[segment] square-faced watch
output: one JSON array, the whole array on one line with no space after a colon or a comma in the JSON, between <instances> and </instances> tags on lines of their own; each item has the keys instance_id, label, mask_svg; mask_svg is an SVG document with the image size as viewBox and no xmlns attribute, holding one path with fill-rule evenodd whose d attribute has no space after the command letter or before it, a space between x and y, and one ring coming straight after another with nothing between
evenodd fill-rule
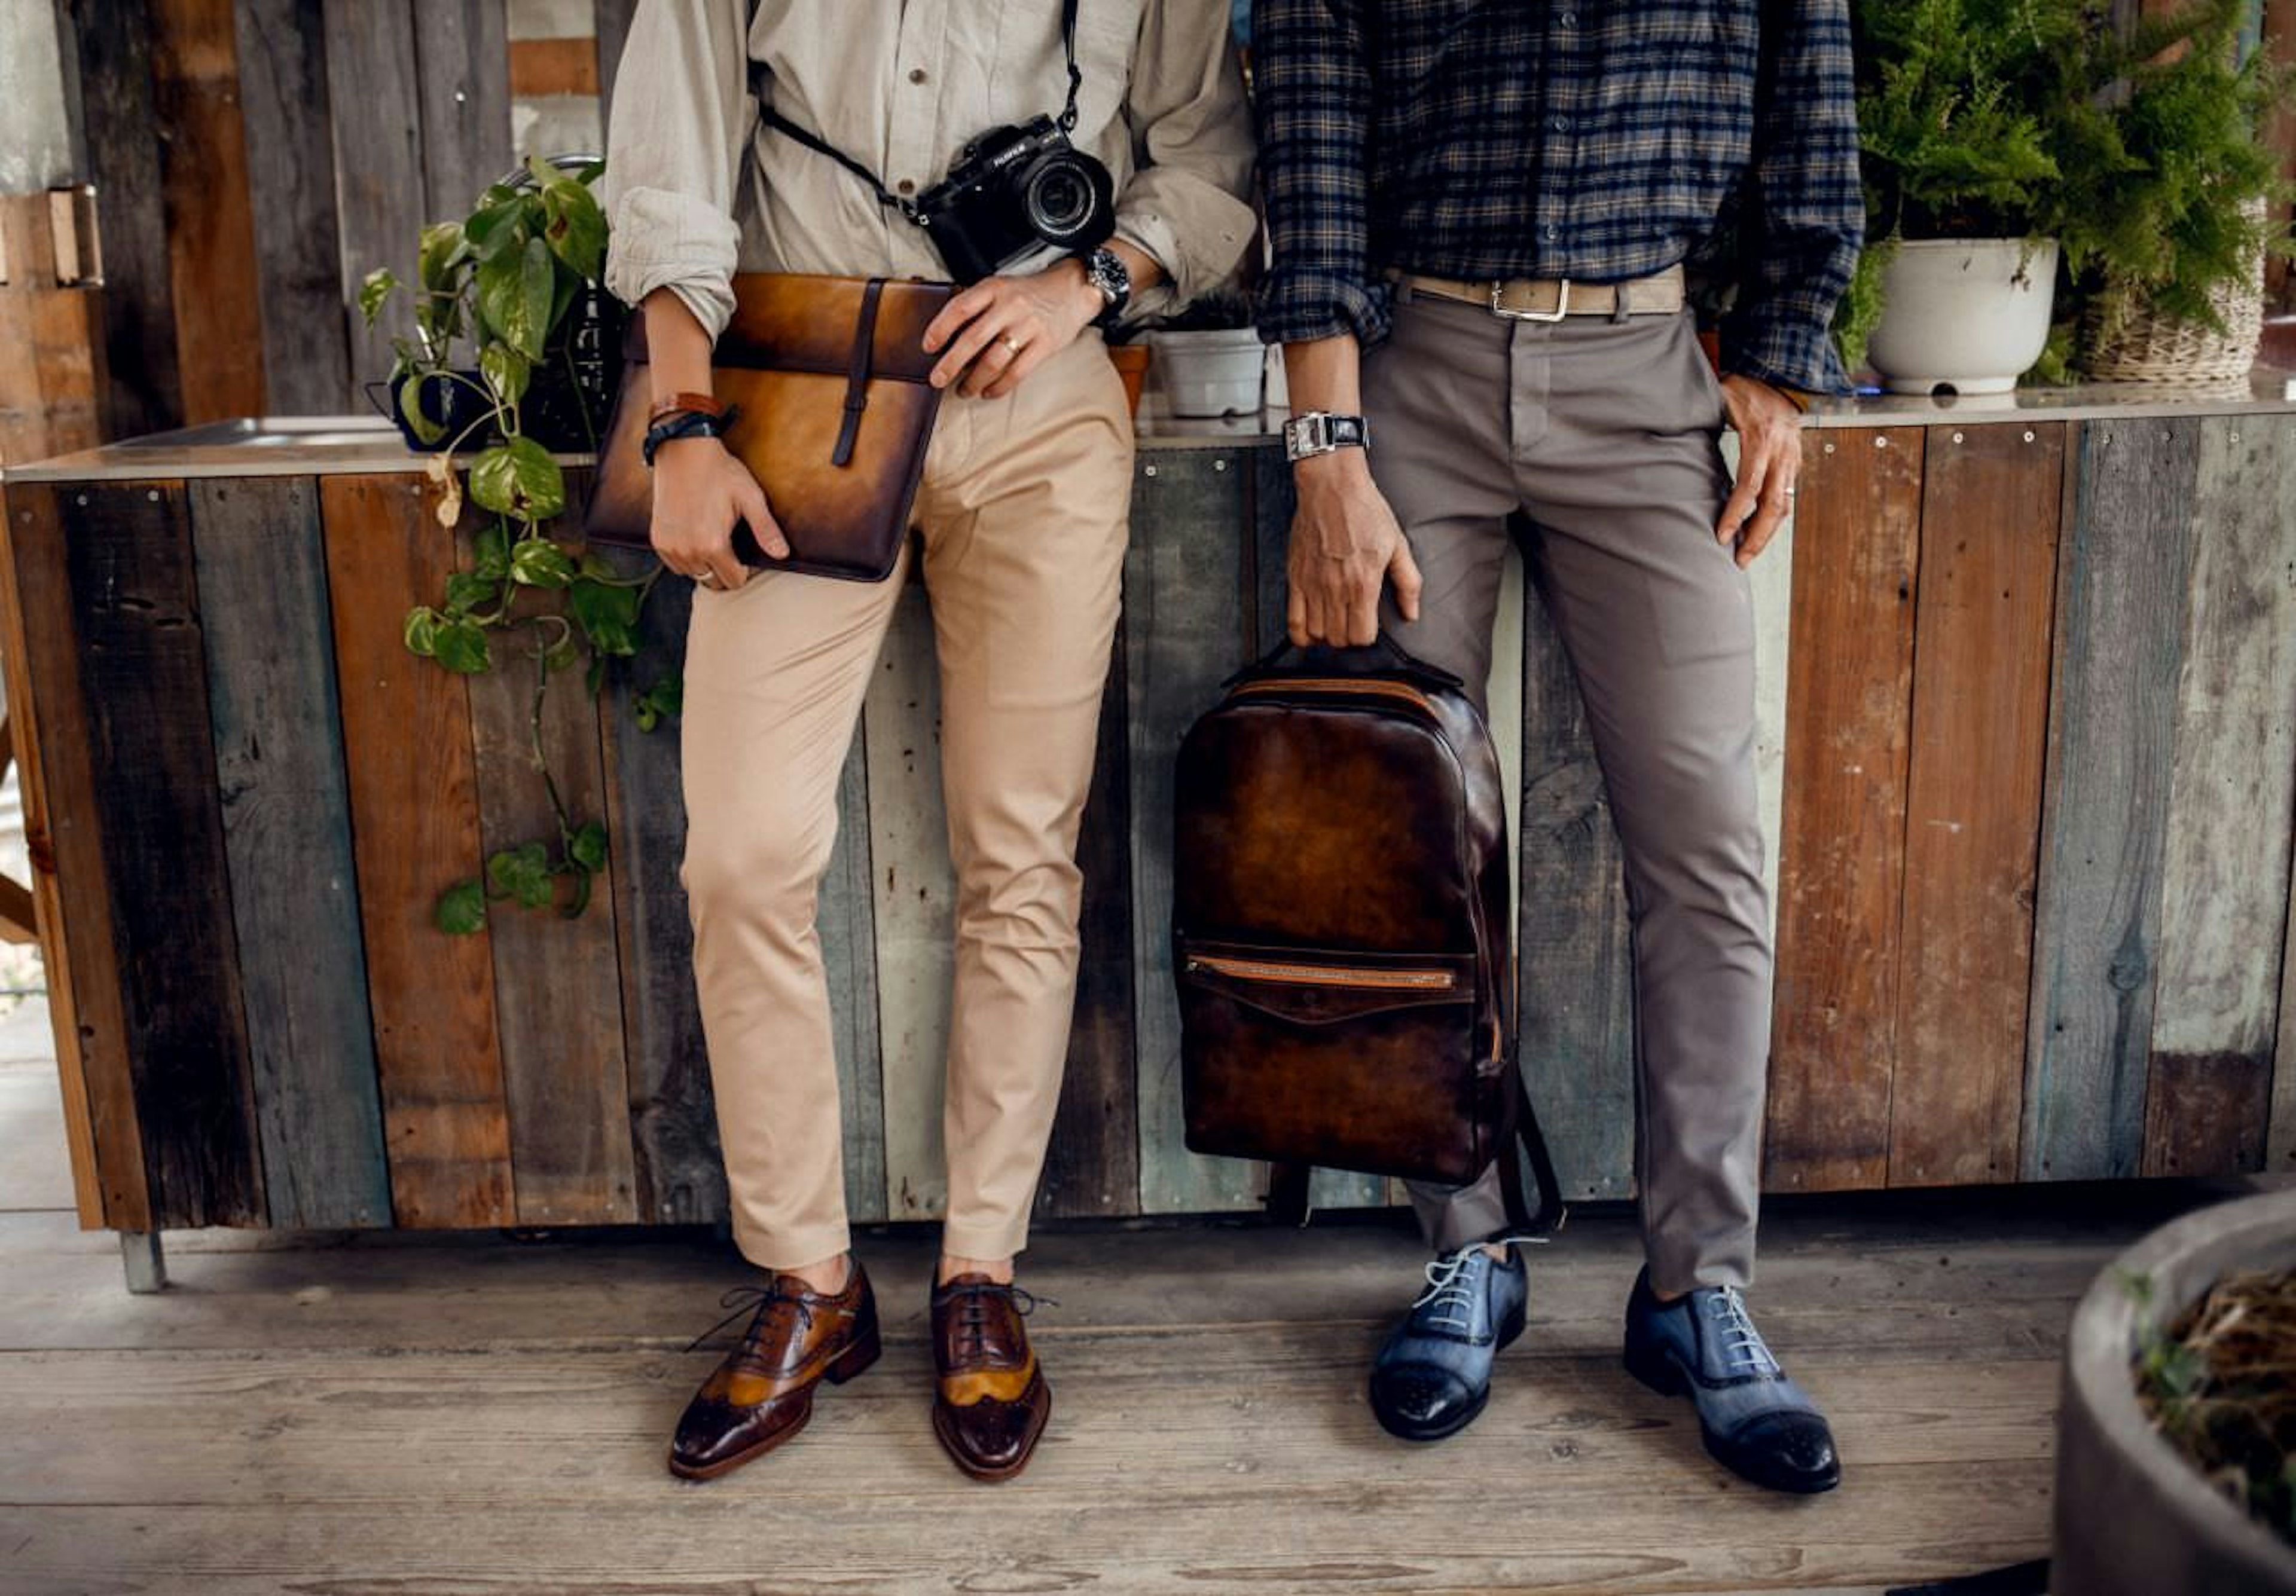
<instances>
[{"instance_id":1,"label":"square-faced watch","mask_svg":"<svg viewBox=\"0 0 2296 1596\"><path fill-rule=\"evenodd\" d=\"M1287 460L1295 462L1350 447L1368 449L1369 423L1361 416L1308 411L1297 413L1285 423L1283 434Z\"/></svg>"}]
</instances>

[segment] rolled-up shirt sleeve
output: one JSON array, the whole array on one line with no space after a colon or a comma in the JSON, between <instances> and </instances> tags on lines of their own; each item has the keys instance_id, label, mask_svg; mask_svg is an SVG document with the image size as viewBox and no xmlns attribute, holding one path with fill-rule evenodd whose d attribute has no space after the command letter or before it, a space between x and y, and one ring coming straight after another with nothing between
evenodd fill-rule
<instances>
[{"instance_id":1,"label":"rolled-up shirt sleeve","mask_svg":"<svg viewBox=\"0 0 2296 1596\"><path fill-rule=\"evenodd\" d=\"M1742 204L1746 213L1749 258L1737 304L1720 328L1723 368L1786 388L1822 394L1849 391L1829 329L1837 305L1849 286L1862 244L1865 205L1860 185L1851 26L1847 0L1769 0L1763 9L1762 70L1758 78L1754 156Z\"/></svg>"},{"instance_id":2,"label":"rolled-up shirt sleeve","mask_svg":"<svg viewBox=\"0 0 2296 1596\"><path fill-rule=\"evenodd\" d=\"M757 110L749 87L747 35L749 0L640 0L629 27L610 108L606 167L597 184L611 227L604 274L605 287L627 304L637 305L656 289L668 288L686 305L714 341L731 318L741 233L734 214L740 168Z\"/></svg>"},{"instance_id":3,"label":"rolled-up shirt sleeve","mask_svg":"<svg viewBox=\"0 0 2296 1596\"><path fill-rule=\"evenodd\" d=\"M1169 279L1169 288L1144 294L1133 312L1145 315L1161 305L1191 301L1217 288L1234 273L1256 233L1256 219L1249 200L1254 157L1253 135L1231 29L1227 0L1161 0L1146 6L1125 110L1137 167L1117 197L1116 234L1157 261Z\"/></svg>"},{"instance_id":4,"label":"rolled-up shirt sleeve","mask_svg":"<svg viewBox=\"0 0 2296 1596\"><path fill-rule=\"evenodd\" d=\"M1308 341L1352 332L1366 347L1384 335L1388 321L1384 298L1370 281L1366 142L1373 100L1362 0L1258 0L1252 14L1263 181L1273 252L1271 270L1261 286L1257 319L1263 337L1272 342Z\"/></svg>"}]
</instances>

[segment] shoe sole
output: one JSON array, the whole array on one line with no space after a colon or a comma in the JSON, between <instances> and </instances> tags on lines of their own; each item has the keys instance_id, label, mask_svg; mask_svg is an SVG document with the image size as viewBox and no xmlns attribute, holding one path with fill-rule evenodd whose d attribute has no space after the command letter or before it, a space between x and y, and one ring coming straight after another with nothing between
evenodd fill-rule
<instances>
[{"instance_id":1,"label":"shoe sole","mask_svg":"<svg viewBox=\"0 0 2296 1596\"><path fill-rule=\"evenodd\" d=\"M1413 1428L1393 1420L1381 1409L1375 1399L1372 1403L1374 1417L1387 1433L1406 1442L1429 1443L1446 1439L1462 1431L1475 1420L1488 1406L1490 1387L1487 1381L1483 1390L1464 1411L1442 1425ZM1494 1355L1519 1339L1527 1328L1527 1303L1502 1322Z\"/></svg>"},{"instance_id":2,"label":"shoe sole","mask_svg":"<svg viewBox=\"0 0 2296 1596\"><path fill-rule=\"evenodd\" d=\"M1641 1354L1629 1344L1622 1359L1626 1371L1639 1382L1662 1396L1691 1396L1693 1381L1677 1357L1669 1352ZM1784 1494L1808 1495L1822 1494L1835 1488L1840 1482L1839 1468L1823 1477L1771 1477L1747 1472L1719 1451L1716 1437L1702 1420L1699 1426L1702 1442L1710 1457L1733 1474L1763 1488Z\"/></svg>"},{"instance_id":3,"label":"shoe sole","mask_svg":"<svg viewBox=\"0 0 2296 1596\"><path fill-rule=\"evenodd\" d=\"M685 1464L672 1453L668 1460L668 1472L680 1478L701 1482L720 1477L793 1440L809 1423L813 1409L809 1401L805 1412L795 1423L747 1450L709 1465ZM841 1385L858 1376L879 1360L882 1351L881 1334L873 1328L843 1353L824 1371L822 1379L832 1385Z\"/></svg>"}]
</instances>

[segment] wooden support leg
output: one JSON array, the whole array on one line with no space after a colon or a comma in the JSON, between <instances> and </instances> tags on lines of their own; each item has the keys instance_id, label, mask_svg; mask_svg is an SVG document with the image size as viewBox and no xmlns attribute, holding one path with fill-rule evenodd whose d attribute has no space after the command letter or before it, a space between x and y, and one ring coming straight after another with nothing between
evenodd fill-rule
<instances>
[{"instance_id":1,"label":"wooden support leg","mask_svg":"<svg viewBox=\"0 0 2296 1596\"><path fill-rule=\"evenodd\" d=\"M134 1294L152 1294L163 1290L167 1283L160 1232L122 1232L119 1236L127 1289Z\"/></svg>"}]
</instances>

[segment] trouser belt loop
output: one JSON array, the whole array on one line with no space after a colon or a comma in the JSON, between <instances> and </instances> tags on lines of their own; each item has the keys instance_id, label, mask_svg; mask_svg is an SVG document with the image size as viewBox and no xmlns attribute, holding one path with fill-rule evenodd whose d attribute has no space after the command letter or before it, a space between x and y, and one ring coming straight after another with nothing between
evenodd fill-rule
<instances>
[{"instance_id":1,"label":"trouser belt loop","mask_svg":"<svg viewBox=\"0 0 2296 1596\"><path fill-rule=\"evenodd\" d=\"M1632 313L1632 286L1629 282L1620 282L1614 288L1614 307L1611 320L1615 323L1626 323Z\"/></svg>"}]
</instances>

